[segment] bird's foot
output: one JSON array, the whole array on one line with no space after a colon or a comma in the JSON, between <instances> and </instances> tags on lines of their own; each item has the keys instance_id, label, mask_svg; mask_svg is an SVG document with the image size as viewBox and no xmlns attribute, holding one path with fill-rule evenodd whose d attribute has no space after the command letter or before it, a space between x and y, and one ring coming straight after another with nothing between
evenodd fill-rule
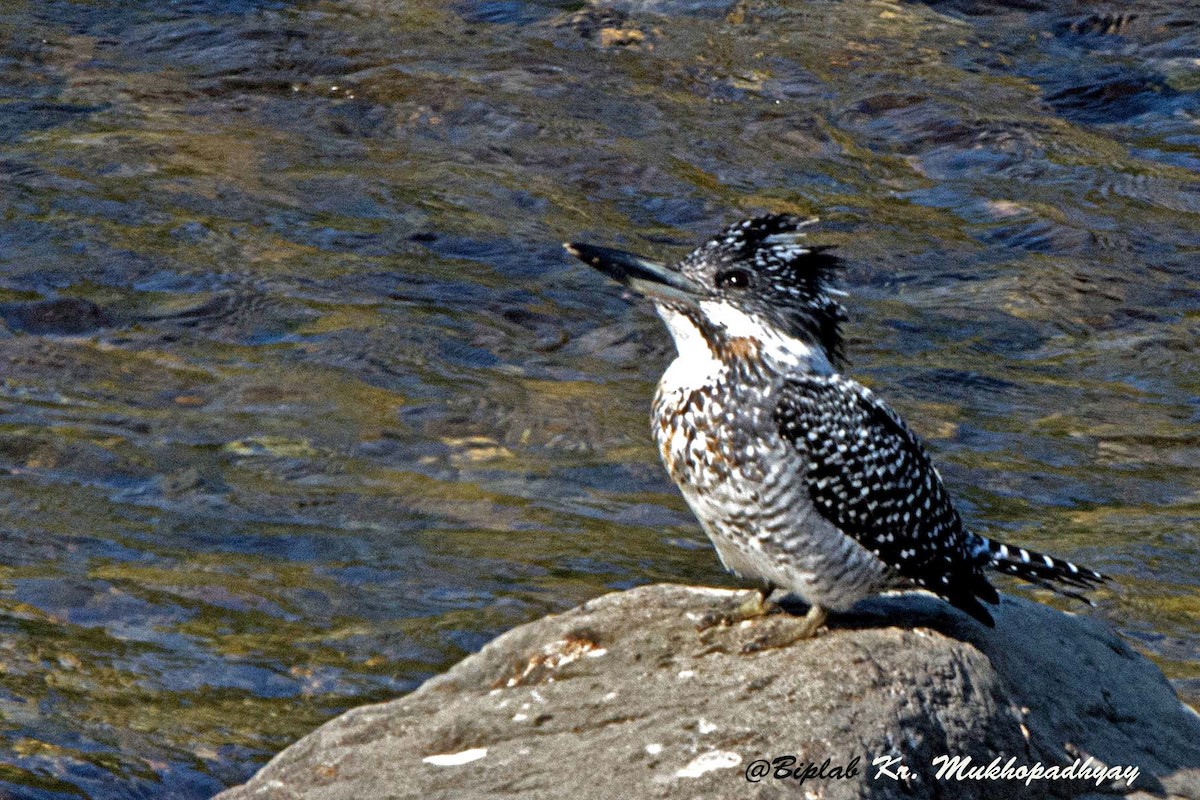
<instances>
[{"instance_id":1,"label":"bird's foot","mask_svg":"<svg viewBox=\"0 0 1200 800\"><path fill-rule=\"evenodd\" d=\"M798 621L794 618L778 620L771 628L743 645L741 652L745 654L760 652L764 650L786 647L796 642L815 637L827 619L827 612L819 606L811 605L806 615Z\"/></svg>"},{"instance_id":2,"label":"bird's foot","mask_svg":"<svg viewBox=\"0 0 1200 800\"><path fill-rule=\"evenodd\" d=\"M718 627L728 627L741 622L782 612L780 607L769 599L774 587L759 588L755 593L732 610L711 610L702 615L696 626L697 631L702 632Z\"/></svg>"}]
</instances>

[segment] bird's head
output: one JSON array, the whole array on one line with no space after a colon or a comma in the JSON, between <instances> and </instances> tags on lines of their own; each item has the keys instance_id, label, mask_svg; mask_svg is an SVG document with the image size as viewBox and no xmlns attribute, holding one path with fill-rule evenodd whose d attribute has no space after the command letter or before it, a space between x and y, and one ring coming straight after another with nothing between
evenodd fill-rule
<instances>
[{"instance_id":1,"label":"bird's head","mask_svg":"<svg viewBox=\"0 0 1200 800\"><path fill-rule=\"evenodd\" d=\"M831 287L840 262L825 248L804 243L805 228L815 222L788 215L767 215L734 223L671 268L623 251L577 243L564 245L570 253L614 279L653 300L672 333L680 350L699 336L715 356L727 360L749 351L788 365L827 372L842 359L841 324L847 316L837 297L845 294ZM751 349L737 345L751 343Z\"/></svg>"}]
</instances>

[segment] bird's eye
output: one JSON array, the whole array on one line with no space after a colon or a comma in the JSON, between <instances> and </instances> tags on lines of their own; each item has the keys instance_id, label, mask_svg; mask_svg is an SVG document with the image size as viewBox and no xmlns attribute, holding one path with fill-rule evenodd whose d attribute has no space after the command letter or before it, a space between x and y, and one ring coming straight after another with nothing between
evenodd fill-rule
<instances>
[{"instance_id":1,"label":"bird's eye","mask_svg":"<svg viewBox=\"0 0 1200 800\"><path fill-rule=\"evenodd\" d=\"M716 277L716 285L720 288L733 288L740 289L749 287L751 280L751 276L746 270L740 269L731 269L719 273Z\"/></svg>"}]
</instances>

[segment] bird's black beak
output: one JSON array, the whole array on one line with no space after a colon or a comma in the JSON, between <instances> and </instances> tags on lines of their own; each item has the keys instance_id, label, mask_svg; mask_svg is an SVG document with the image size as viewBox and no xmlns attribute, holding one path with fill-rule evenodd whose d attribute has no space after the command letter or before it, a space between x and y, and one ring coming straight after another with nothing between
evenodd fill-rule
<instances>
[{"instance_id":1,"label":"bird's black beak","mask_svg":"<svg viewBox=\"0 0 1200 800\"><path fill-rule=\"evenodd\" d=\"M701 285L667 266L650 261L628 252L581 243L565 243L564 247L567 252L622 284L652 299L694 305L705 295Z\"/></svg>"}]
</instances>

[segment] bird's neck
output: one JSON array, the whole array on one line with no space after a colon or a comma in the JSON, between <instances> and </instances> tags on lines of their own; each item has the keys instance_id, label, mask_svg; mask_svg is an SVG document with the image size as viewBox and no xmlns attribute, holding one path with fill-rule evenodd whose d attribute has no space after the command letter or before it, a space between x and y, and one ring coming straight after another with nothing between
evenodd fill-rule
<instances>
[{"instance_id":1,"label":"bird's neck","mask_svg":"<svg viewBox=\"0 0 1200 800\"><path fill-rule=\"evenodd\" d=\"M666 323L675 341L677 356L660 380L660 392L688 391L724 383L743 385L758 383L774 383L788 376L807 373L830 374L833 370L825 351L820 347L762 326L751 326L736 318L727 318L726 323L704 328L688 314L661 305L657 310Z\"/></svg>"},{"instance_id":2,"label":"bird's neck","mask_svg":"<svg viewBox=\"0 0 1200 800\"><path fill-rule=\"evenodd\" d=\"M752 361L761 362L761 368L782 375L813 372L828 374L832 369L826 349L816 342L787 331L757 315L747 313L727 303L705 301L700 304L708 331L707 341L725 363Z\"/></svg>"}]
</instances>

